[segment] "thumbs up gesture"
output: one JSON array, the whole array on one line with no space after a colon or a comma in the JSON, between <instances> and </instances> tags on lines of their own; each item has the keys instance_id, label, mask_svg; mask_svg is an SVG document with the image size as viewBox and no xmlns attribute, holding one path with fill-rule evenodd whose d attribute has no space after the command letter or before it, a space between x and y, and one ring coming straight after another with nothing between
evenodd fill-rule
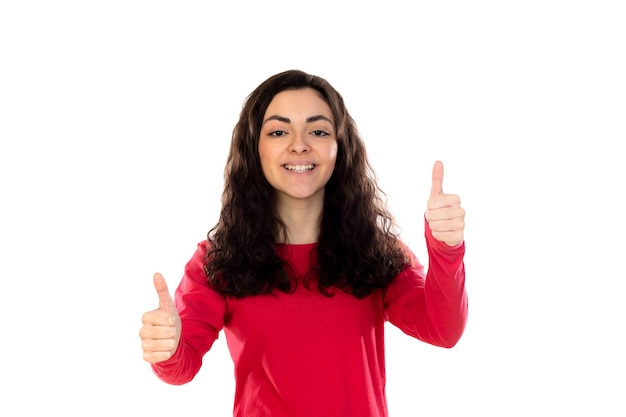
<instances>
[{"instance_id":1,"label":"thumbs up gesture","mask_svg":"<svg viewBox=\"0 0 626 417\"><path fill-rule=\"evenodd\" d=\"M465 240L463 235L465 223L464 219L465 215L465 211L460 205L460 200L459 196L452 194L444 194L442 184L444 171L442 161L435 161L432 173L432 186L426 212L426 219L432 232L434 238L445 243L449 246L454 246Z\"/></svg>"},{"instance_id":2,"label":"thumbs up gesture","mask_svg":"<svg viewBox=\"0 0 626 417\"><path fill-rule=\"evenodd\" d=\"M180 318L168 289L166 281L160 273L154 274L154 284L159 300L159 307L155 310L150 311L144 314L142 318L142 326L139 333L142 342L143 356L144 360L150 363L157 363L168 359L177 351L181 333L181 323Z\"/></svg>"}]
</instances>

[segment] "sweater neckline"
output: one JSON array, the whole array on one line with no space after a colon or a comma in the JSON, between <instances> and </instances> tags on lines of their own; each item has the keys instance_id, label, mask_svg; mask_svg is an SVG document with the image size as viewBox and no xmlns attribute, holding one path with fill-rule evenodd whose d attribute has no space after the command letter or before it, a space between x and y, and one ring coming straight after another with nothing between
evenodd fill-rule
<instances>
[{"instance_id":1,"label":"sweater neckline","mask_svg":"<svg viewBox=\"0 0 626 417\"><path fill-rule=\"evenodd\" d=\"M319 242L315 242L311 243L300 244L284 243L276 243L275 245L277 253L283 256L291 257L292 256L307 255L317 248Z\"/></svg>"}]
</instances>

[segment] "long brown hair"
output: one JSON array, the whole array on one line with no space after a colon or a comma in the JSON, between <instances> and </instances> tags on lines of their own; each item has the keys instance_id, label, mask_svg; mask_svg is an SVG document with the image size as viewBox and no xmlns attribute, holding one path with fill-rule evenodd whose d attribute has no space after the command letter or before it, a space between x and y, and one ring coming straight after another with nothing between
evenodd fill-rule
<instances>
[{"instance_id":1,"label":"long brown hair","mask_svg":"<svg viewBox=\"0 0 626 417\"><path fill-rule=\"evenodd\" d=\"M275 252L276 236L286 236L286 228L275 210L273 189L262 173L258 150L258 141L265 111L276 94L286 90L312 88L319 92L333 113L338 147L335 170L326 186L320 233L317 247L315 273L318 289L329 297L338 288L360 299L385 286L400 272L407 262L405 254L398 240L394 220L386 206L384 193L378 187L375 174L367 158L366 149L341 95L323 78L297 70L289 70L270 77L261 84L247 97L232 135L230 151L224 173L225 182L222 197L222 208L218 222L208 233L209 250L205 268L210 284L223 294L238 297L269 293L275 290L287 292L294 290L294 281L285 270L286 266Z\"/></svg>"}]
</instances>

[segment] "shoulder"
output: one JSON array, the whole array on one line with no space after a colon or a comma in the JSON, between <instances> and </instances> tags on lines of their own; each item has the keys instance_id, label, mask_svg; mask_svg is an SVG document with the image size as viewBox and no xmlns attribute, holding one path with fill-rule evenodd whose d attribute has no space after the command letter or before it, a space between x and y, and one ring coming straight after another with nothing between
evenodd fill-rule
<instances>
[{"instance_id":1,"label":"shoulder","mask_svg":"<svg viewBox=\"0 0 626 417\"><path fill-rule=\"evenodd\" d=\"M396 240L396 244L399 249L405 257L407 262L407 267L414 265L421 265L415 253L411 247L407 243L400 239Z\"/></svg>"},{"instance_id":2,"label":"shoulder","mask_svg":"<svg viewBox=\"0 0 626 417\"><path fill-rule=\"evenodd\" d=\"M206 262L207 256L210 249L209 241L205 240L197 243L195 250L188 262L185 269L187 273L192 273L195 275L201 271L204 271L204 266Z\"/></svg>"}]
</instances>

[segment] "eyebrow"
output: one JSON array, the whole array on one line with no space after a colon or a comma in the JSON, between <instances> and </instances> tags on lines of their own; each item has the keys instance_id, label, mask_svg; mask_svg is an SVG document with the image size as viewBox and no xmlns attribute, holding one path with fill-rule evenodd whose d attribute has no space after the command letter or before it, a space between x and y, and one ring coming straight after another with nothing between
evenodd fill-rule
<instances>
[{"instance_id":1,"label":"eyebrow","mask_svg":"<svg viewBox=\"0 0 626 417\"><path fill-rule=\"evenodd\" d=\"M328 117L321 115L317 115L315 116L311 116L306 119L306 123L312 123L320 120L324 120L328 122L332 125L335 124ZM263 124L271 120L276 120L285 123L289 123L292 121L288 118L283 116L277 115L272 115L263 121Z\"/></svg>"}]
</instances>

